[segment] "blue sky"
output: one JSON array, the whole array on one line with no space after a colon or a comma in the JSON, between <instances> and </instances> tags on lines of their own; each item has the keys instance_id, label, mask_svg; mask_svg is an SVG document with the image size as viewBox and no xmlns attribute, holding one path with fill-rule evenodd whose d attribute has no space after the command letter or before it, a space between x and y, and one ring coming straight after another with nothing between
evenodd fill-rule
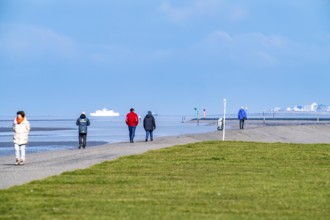
<instances>
[{"instance_id":1,"label":"blue sky","mask_svg":"<svg viewBox=\"0 0 330 220\"><path fill-rule=\"evenodd\" d=\"M330 79L330 2L326 0L232 0L143 0L137 1L115 0L71 1L57 0L0 0L0 116L15 115L17 110L23 109L30 115L74 115L83 111L92 112L103 107L112 108L124 115L131 106L142 114L149 110L163 114L193 114L193 107L206 108L209 114L222 113L223 98L227 98L228 112L235 113L241 105L246 106L250 112L259 112L278 106L283 108L295 105L302 105L314 102L321 104L330 104L328 91Z\"/></svg>"}]
</instances>

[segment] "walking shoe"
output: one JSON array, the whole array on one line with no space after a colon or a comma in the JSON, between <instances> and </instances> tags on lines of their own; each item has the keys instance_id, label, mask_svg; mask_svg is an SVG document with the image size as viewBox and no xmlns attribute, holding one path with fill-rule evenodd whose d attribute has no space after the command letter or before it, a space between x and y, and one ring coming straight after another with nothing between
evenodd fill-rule
<instances>
[{"instance_id":1,"label":"walking shoe","mask_svg":"<svg viewBox=\"0 0 330 220\"><path fill-rule=\"evenodd\" d=\"M21 158L20 165L25 165L25 161L22 159Z\"/></svg>"},{"instance_id":2,"label":"walking shoe","mask_svg":"<svg viewBox=\"0 0 330 220\"><path fill-rule=\"evenodd\" d=\"M18 165L20 165L20 160L18 159L16 159L16 164L15 162L16 167Z\"/></svg>"},{"instance_id":3,"label":"walking shoe","mask_svg":"<svg viewBox=\"0 0 330 220\"><path fill-rule=\"evenodd\" d=\"M148 139L147 139L144 141L148 142Z\"/></svg>"}]
</instances>

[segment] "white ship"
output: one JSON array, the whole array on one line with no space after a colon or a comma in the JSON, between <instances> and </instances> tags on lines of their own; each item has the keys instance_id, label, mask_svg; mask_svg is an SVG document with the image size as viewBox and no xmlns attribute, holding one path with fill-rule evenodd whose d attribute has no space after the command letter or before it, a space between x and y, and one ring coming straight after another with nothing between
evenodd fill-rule
<instances>
[{"instance_id":1,"label":"white ship","mask_svg":"<svg viewBox=\"0 0 330 220\"><path fill-rule=\"evenodd\" d=\"M113 111L115 110L110 109L112 110L106 110L108 109L104 108L101 110L96 110L96 112L92 113L89 114L92 116L103 116L112 117L116 117L120 116L120 113L116 112Z\"/></svg>"}]
</instances>

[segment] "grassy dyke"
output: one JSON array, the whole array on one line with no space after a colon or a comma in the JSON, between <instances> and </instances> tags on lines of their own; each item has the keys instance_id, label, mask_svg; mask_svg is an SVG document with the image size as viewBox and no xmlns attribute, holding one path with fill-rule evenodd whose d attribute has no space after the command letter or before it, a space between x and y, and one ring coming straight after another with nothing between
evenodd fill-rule
<instances>
[{"instance_id":1,"label":"grassy dyke","mask_svg":"<svg viewBox=\"0 0 330 220\"><path fill-rule=\"evenodd\" d=\"M328 219L330 215L330 145L324 144L302 144L231 142L221 142L211 141L172 147L148 152L144 154L123 157L116 160L102 163L83 170L69 172L42 180L0 191L0 219L182 219Z\"/></svg>"}]
</instances>

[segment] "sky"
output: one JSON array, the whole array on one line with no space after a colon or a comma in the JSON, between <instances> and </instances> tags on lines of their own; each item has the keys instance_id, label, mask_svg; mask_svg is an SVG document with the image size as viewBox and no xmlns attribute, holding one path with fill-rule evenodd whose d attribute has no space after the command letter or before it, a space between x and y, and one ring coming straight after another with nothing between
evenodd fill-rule
<instances>
[{"instance_id":1,"label":"sky","mask_svg":"<svg viewBox=\"0 0 330 220\"><path fill-rule=\"evenodd\" d=\"M330 0L324 0L143 0L136 1L118 0L28 0L0 0L0 116L14 116L18 110L25 110L27 115L40 116L57 116L76 115L83 111L90 113L105 107L126 114L132 106L138 113L143 114L150 110L161 115L193 115L195 106L201 111L205 108L209 114L223 114L223 98L227 99L227 112L234 113L242 106L247 107L249 112L257 113L276 107L284 108L315 103L330 105L329 93L330 71Z\"/></svg>"}]
</instances>

